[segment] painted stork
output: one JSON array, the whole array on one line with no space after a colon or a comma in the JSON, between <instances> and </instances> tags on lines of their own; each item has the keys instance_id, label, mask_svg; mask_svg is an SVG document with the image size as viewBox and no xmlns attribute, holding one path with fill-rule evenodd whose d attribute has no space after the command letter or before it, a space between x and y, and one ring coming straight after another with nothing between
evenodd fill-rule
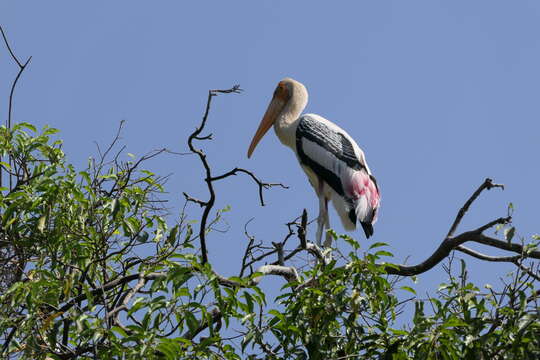
<instances>
[{"instance_id":1,"label":"painted stork","mask_svg":"<svg viewBox=\"0 0 540 360\"><path fill-rule=\"evenodd\" d=\"M286 78L279 82L264 116L252 140L247 155L249 159L261 139L273 124L277 136L282 143L292 149L315 191L319 199L318 227L316 237L318 245L321 245L323 230L330 227L328 212L328 201L330 198L346 230L354 230L358 219L368 239L373 233L373 225L376 221L380 200L379 190L376 181L369 168L363 152L353 139L340 127L319 115L311 114L300 115L308 103L308 94L304 85L292 78ZM330 247L332 239L328 232L323 246Z\"/></svg>"}]
</instances>

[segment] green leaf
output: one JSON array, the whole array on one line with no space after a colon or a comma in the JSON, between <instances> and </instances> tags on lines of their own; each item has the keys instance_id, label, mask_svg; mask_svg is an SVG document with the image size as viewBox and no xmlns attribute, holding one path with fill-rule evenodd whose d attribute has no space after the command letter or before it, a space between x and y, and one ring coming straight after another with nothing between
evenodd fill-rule
<instances>
[{"instance_id":1,"label":"green leaf","mask_svg":"<svg viewBox=\"0 0 540 360\"><path fill-rule=\"evenodd\" d=\"M246 347L253 339L255 335L256 334L252 331L250 331L244 336L241 342L241 348L243 353Z\"/></svg>"},{"instance_id":2,"label":"green leaf","mask_svg":"<svg viewBox=\"0 0 540 360\"><path fill-rule=\"evenodd\" d=\"M128 335L124 329L118 326L113 326L111 329L112 331L117 333L123 337L127 337Z\"/></svg>"},{"instance_id":3,"label":"green leaf","mask_svg":"<svg viewBox=\"0 0 540 360\"><path fill-rule=\"evenodd\" d=\"M194 316L192 312L188 311L186 311L185 314L185 319L189 329L192 334L198 329L199 325L199 323L195 316Z\"/></svg>"},{"instance_id":4,"label":"green leaf","mask_svg":"<svg viewBox=\"0 0 540 360\"><path fill-rule=\"evenodd\" d=\"M157 346L157 350L164 355L165 355L166 359L168 359L173 360L177 358L176 356L177 350L171 343L167 342L162 342ZM165 339L163 340L167 340L169 339Z\"/></svg>"},{"instance_id":5,"label":"green leaf","mask_svg":"<svg viewBox=\"0 0 540 360\"><path fill-rule=\"evenodd\" d=\"M443 324L447 327L469 326L468 325L465 321L464 321L461 319L456 317L452 317Z\"/></svg>"},{"instance_id":6,"label":"green leaf","mask_svg":"<svg viewBox=\"0 0 540 360\"><path fill-rule=\"evenodd\" d=\"M89 173L85 171L84 171L79 172L79 173L86 183L86 185L90 185L92 183Z\"/></svg>"},{"instance_id":7,"label":"green leaf","mask_svg":"<svg viewBox=\"0 0 540 360\"><path fill-rule=\"evenodd\" d=\"M167 243L174 245L176 241L177 234L178 234L179 227L180 226L176 225L171 230L167 238Z\"/></svg>"},{"instance_id":8,"label":"green leaf","mask_svg":"<svg viewBox=\"0 0 540 360\"><path fill-rule=\"evenodd\" d=\"M507 242L510 244L515 234L515 227L512 226L512 227L504 229L504 236Z\"/></svg>"},{"instance_id":9,"label":"green leaf","mask_svg":"<svg viewBox=\"0 0 540 360\"><path fill-rule=\"evenodd\" d=\"M120 201L116 198L112 200L111 205L111 210L112 208L111 214L112 218L116 218L115 217L118 212L120 208Z\"/></svg>"},{"instance_id":10,"label":"green leaf","mask_svg":"<svg viewBox=\"0 0 540 360\"><path fill-rule=\"evenodd\" d=\"M394 329L390 328L392 329L388 329L395 335L402 336L406 336L410 333L409 332L404 330Z\"/></svg>"},{"instance_id":11,"label":"green leaf","mask_svg":"<svg viewBox=\"0 0 540 360\"><path fill-rule=\"evenodd\" d=\"M37 132L37 130L35 126L29 123L25 122L20 122L19 125L20 127L29 129L33 131L33 132Z\"/></svg>"},{"instance_id":12,"label":"green leaf","mask_svg":"<svg viewBox=\"0 0 540 360\"><path fill-rule=\"evenodd\" d=\"M186 296L190 296L190 292L188 288L187 287L183 287L179 289L177 289L175 290L176 294L177 297Z\"/></svg>"},{"instance_id":13,"label":"green leaf","mask_svg":"<svg viewBox=\"0 0 540 360\"><path fill-rule=\"evenodd\" d=\"M373 244L369 247L368 251L369 250L379 247L388 246L388 244L383 242L377 242Z\"/></svg>"},{"instance_id":14,"label":"green leaf","mask_svg":"<svg viewBox=\"0 0 540 360\"><path fill-rule=\"evenodd\" d=\"M133 302L132 306L129 309L127 313L128 313L128 315L134 314L136 312L144 306L145 306L144 298L143 297L139 297Z\"/></svg>"},{"instance_id":15,"label":"green leaf","mask_svg":"<svg viewBox=\"0 0 540 360\"><path fill-rule=\"evenodd\" d=\"M43 232L45 228L47 217L46 215L42 215L39 219L38 221L37 228L40 233L44 233Z\"/></svg>"},{"instance_id":16,"label":"green leaf","mask_svg":"<svg viewBox=\"0 0 540 360\"><path fill-rule=\"evenodd\" d=\"M127 227L127 232L130 237L138 232L139 232L141 225L138 219L134 217L131 217L124 221L124 223Z\"/></svg>"},{"instance_id":17,"label":"green leaf","mask_svg":"<svg viewBox=\"0 0 540 360\"><path fill-rule=\"evenodd\" d=\"M141 243L146 243L149 237L149 234L145 231L141 232L136 238L137 241Z\"/></svg>"},{"instance_id":18,"label":"green leaf","mask_svg":"<svg viewBox=\"0 0 540 360\"><path fill-rule=\"evenodd\" d=\"M513 203L510 202L508 205L508 211L507 209L508 216L512 216L514 211L514 207Z\"/></svg>"},{"instance_id":19,"label":"green leaf","mask_svg":"<svg viewBox=\"0 0 540 360\"><path fill-rule=\"evenodd\" d=\"M252 313L254 308L254 304L252 296L247 292L244 292L243 296L246 300L247 306L248 306L248 310L251 314Z\"/></svg>"},{"instance_id":20,"label":"green leaf","mask_svg":"<svg viewBox=\"0 0 540 360\"><path fill-rule=\"evenodd\" d=\"M538 320L538 315L528 313L519 319L518 327L518 331L521 332L530 325L536 320Z\"/></svg>"},{"instance_id":21,"label":"green leaf","mask_svg":"<svg viewBox=\"0 0 540 360\"><path fill-rule=\"evenodd\" d=\"M285 321L285 319L284 315L277 310L273 309L272 309L267 312L271 315L273 315L281 321Z\"/></svg>"},{"instance_id":22,"label":"green leaf","mask_svg":"<svg viewBox=\"0 0 540 360\"><path fill-rule=\"evenodd\" d=\"M46 136L49 135L55 134L59 132L59 130L58 129L45 126L42 132L42 134Z\"/></svg>"},{"instance_id":23,"label":"green leaf","mask_svg":"<svg viewBox=\"0 0 540 360\"><path fill-rule=\"evenodd\" d=\"M405 290L412 293L412 294L416 295L416 291L412 288L408 286L404 286L400 287L400 289Z\"/></svg>"},{"instance_id":24,"label":"green leaf","mask_svg":"<svg viewBox=\"0 0 540 360\"><path fill-rule=\"evenodd\" d=\"M384 250L379 250L381 251L378 251L373 255L378 256L386 256L393 257L393 254L389 252Z\"/></svg>"}]
</instances>

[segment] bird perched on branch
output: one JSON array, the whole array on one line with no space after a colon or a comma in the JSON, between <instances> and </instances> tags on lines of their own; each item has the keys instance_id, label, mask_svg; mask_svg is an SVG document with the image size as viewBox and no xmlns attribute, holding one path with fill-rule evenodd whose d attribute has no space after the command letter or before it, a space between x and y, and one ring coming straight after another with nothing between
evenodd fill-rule
<instances>
[{"instance_id":1,"label":"bird perched on branch","mask_svg":"<svg viewBox=\"0 0 540 360\"><path fill-rule=\"evenodd\" d=\"M376 181L367 164L364 153L352 138L340 127L319 115L311 114L300 115L308 103L308 94L304 85L292 78L286 78L279 82L264 116L249 146L248 159L261 139L273 124L277 136L282 143L292 149L315 191L319 200L318 228L316 236L317 242L320 246L324 229L330 227L328 212L328 200L331 200L346 230L354 230L358 219L368 239L373 233L373 225L377 219L377 215L380 202L380 194ZM332 239L328 232L323 246L330 247Z\"/></svg>"}]
</instances>

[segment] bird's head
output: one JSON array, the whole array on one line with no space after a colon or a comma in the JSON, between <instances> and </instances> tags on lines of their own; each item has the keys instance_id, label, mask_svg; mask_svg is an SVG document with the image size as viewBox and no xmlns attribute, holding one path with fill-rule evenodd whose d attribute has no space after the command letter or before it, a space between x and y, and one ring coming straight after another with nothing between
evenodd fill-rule
<instances>
[{"instance_id":1,"label":"bird's head","mask_svg":"<svg viewBox=\"0 0 540 360\"><path fill-rule=\"evenodd\" d=\"M256 132L249 147L247 156L250 158L255 148L264 135L279 118L288 105L290 111L296 112L296 108L300 108L297 115L303 110L307 102L307 92L303 84L291 78L285 78L278 83L270 103ZM291 100L298 98L298 94L302 100L300 106L295 106L296 102Z\"/></svg>"}]
</instances>

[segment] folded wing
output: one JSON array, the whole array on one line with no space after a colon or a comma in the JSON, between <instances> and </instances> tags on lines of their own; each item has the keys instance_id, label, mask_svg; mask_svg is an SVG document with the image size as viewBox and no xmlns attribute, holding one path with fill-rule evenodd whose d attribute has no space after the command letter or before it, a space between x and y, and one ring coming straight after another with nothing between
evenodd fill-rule
<instances>
[{"instance_id":1,"label":"folded wing","mask_svg":"<svg viewBox=\"0 0 540 360\"><path fill-rule=\"evenodd\" d=\"M351 137L341 128L329 121L317 115L308 114L301 117L296 131L296 149L299 160L304 167L308 168L312 174L308 173L308 177L316 176L318 182L322 182L346 229L354 229L358 218L367 237L373 234L373 225L376 221L380 200L380 196L376 181L369 169L362 151Z\"/></svg>"}]
</instances>

